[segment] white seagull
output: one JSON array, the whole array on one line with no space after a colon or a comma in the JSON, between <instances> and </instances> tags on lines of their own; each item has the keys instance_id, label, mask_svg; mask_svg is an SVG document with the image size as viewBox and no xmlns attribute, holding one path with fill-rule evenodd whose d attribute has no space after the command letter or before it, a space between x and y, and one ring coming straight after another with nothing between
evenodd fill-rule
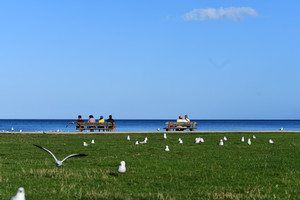
<instances>
[{"instance_id":1,"label":"white seagull","mask_svg":"<svg viewBox=\"0 0 300 200\"><path fill-rule=\"evenodd\" d=\"M129 142L130 140L130 136L128 134L127 139Z\"/></svg>"},{"instance_id":2,"label":"white seagull","mask_svg":"<svg viewBox=\"0 0 300 200\"><path fill-rule=\"evenodd\" d=\"M167 136L165 132L163 137L165 138L163 139L167 139Z\"/></svg>"},{"instance_id":3,"label":"white seagull","mask_svg":"<svg viewBox=\"0 0 300 200\"><path fill-rule=\"evenodd\" d=\"M90 145L85 142L83 142L83 146L88 146Z\"/></svg>"},{"instance_id":4,"label":"white seagull","mask_svg":"<svg viewBox=\"0 0 300 200\"><path fill-rule=\"evenodd\" d=\"M95 144L94 138L91 142L91 144Z\"/></svg>"},{"instance_id":5,"label":"white seagull","mask_svg":"<svg viewBox=\"0 0 300 200\"><path fill-rule=\"evenodd\" d=\"M147 143L148 139L149 138L145 137L144 141L139 142L139 144L143 144Z\"/></svg>"},{"instance_id":6,"label":"white seagull","mask_svg":"<svg viewBox=\"0 0 300 200\"><path fill-rule=\"evenodd\" d=\"M137 141L136 140L135 145L138 145L140 143Z\"/></svg>"},{"instance_id":7,"label":"white seagull","mask_svg":"<svg viewBox=\"0 0 300 200\"><path fill-rule=\"evenodd\" d=\"M227 137L225 135L223 139L225 141L227 141Z\"/></svg>"},{"instance_id":8,"label":"white seagull","mask_svg":"<svg viewBox=\"0 0 300 200\"><path fill-rule=\"evenodd\" d=\"M200 142L203 143L204 143L204 139L202 138L200 138Z\"/></svg>"},{"instance_id":9,"label":"white seagull","mask_svg":"<svg viewBox=\"0 0 300 200\"><path fill-rule=\"evenodd\" d=\"M256 137L257 136L253 135L253 139L256 139Z\"/></svg>"},{"instance_id":10,"label":"white seagull","mask_svg":"<svg viewBox=\"0 0 300 200\"><path fill-rule=\"evenodd\" d=\"M160 131L160 128L158 128L157 131Z\"/></svg>"},{"instance_id":11,"label":"white seagull","mask_svg":"<svg viewBox=\"0 0 300 200\"><path fill-rule=\"evenodd\" d=\"M220 143L219 141L218 145L223 146L224 144L222 139L220 139Z\"/></svg>"},{"instance_id":12,"label":"white seagull","mask_svg":"<svg viewBox=\"0 0 300 200\"><path fill-rule=\"evenodd\" d=\"M241 142L244 142L244 135L241 139Z\"/></svg>"},{"instance_id":13,"label":"white seagull","mask_svg":"<svg viewBox=\"0 0 300 200\"><path fill-rule=\"evenodd\" d=\"M126 172L126 168L125 163L126 165L125 161L121 161L119 166L118 167L118 172L121 173L122 177L124 175L122 174Z\"/></svg>"},{"instance_id":14,"label":"white seagull","mask_svg":"<svg viewBox=\"0 0 300 200\"><path fill-rule=\"evenodd\" d=\"M25 200L25 191L23 187L19 187L21 188L18 188L18 191L16 195L10 198L10 200Z\"/></svg>"},{"instance_id":15,"label":"white seagull","mask_svg":"<svg viewBox=\"0 0 300 200\"><path fill-rule=\"evenodd\" d=\"M247 143L249 145L251 145L251 139L249 137Z\"/></svg>"},{"instance_id":16,"label":"white seagull","mask_svg":"<svg viewBox=\"0 0 300 200\"><path fill-rule=\"evenodd\" d=\"M165 150L166 151L170 151L169 147L168 146L167 144Z\"/></svg>"},{"instance_id":17,"label":"white seagull","mask_svg":"<svg viewBox=\"0 0 300 200\"><path fill-rule=\"evenodd\" d=\"M179 144L182 144L183 142L181 138L178 139Z\"/></svg>"},{"instance_id":18,"label":"white seagull","mask_svg":"<svg viewBox=\"0 0 300 200\"><path fill-rule=\"evenodd\" d=\"M55 162L52 162L58 166L66 166L62 164L64 161L72 157L77 157L88 156L85 154L72 154L66 157L62 160L61 161L57 159L53 153L49 150L40 146L34 144L34 146L35 146L42 149L50 154L55 160Z\"/></svg>"},{"instance_id":19,"label":"white seagull","mask_svg":"<svg viewBox=\"0 0 300 200\"><path fill-rule=\"evenodd\" d=\"M11 129L12 133L14 130L13 126Z\"/></svg>"},{"instance_id":20,"label":"white seagull","mask_svg":"<svg viewBox=\"0 0 300 200\"><path fill-rule=\"evenodd\" d=\"M269 143L272 144L274 144L274 141L271 139L269 139Z\"/></svg>"},{"instance_id":21,"label":"white seagull","mask_svg":"<svg viewBox=\"0 0 300 200\"><path fill-rule=\"evenodd\" d=\"M281 128L280 131L283 131L283 128Z\"/></svg>"},{"instance_id":22,"label":"white seagull","mask_svg":"<svg viewBox=\"0 0 300 200\"><path fill-rule=\"evenodd\" d=\"M202 138L195 138L195 143L198 144L200 143L201 139Z\"/></svg>"}]
</instances>

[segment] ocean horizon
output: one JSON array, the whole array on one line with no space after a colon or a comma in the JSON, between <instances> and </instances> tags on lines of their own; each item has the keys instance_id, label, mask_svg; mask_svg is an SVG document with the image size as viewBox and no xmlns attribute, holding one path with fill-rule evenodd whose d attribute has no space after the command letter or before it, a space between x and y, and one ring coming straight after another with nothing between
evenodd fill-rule
<instances>
[{"instance_id":1,"label":"ocean horizon","mask_svg":"<svg viewBox=\"0 0 300 200\"><path fill-rule=\"evenodd\" d=\"M258 119L199 119L192 119L190 120L199 123L196 130L201 131L276 131L281 129L293 131L300 131L300 120L290 119L289 120L285 119L282 120L278 119ZM68 132L72 132L76 131L75 124L69 124L70 122L74 122L78 119L0 119L0 131L3 132L8 131L12 131L12 127L15 132L25 131L23 132L46 131L51 131L55 132L59 131ZM116 131L156 131L159 129L164 132L165 122L170 121L176 121L176 119L115 119L116 127ZM86 121L88 119L83 119Z\"/></svg>"}]
</instances>

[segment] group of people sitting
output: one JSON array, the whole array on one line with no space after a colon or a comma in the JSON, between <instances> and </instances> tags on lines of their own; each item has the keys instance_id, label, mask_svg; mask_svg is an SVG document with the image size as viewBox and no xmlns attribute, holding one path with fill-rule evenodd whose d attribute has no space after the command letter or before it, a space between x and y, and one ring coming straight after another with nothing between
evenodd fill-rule
<instances>
[{"instance_id":1,"label":"group of people sitting","mask_svg":"<svg viewBox=\"0 0 300 200\"><path fill-rule=\"evenodd\" d=\"M185 119L184 120L182 115L181 114L177 120L177 122L190 122L190 120L189 120L187 115L185 115Z\"/></svg>"},{"instance_id":2,"label":"group of people sitting","mask_svg":"<svg viewBox=\"0 0 300 200\"><path fill-rule=\"evenodd\" d=\"M177 122L190 122L190 118L189 120L187 115L186 114L184 120L182 115L181 114L177 120ZM184 129L177 129L180 131L184 131ZM177 126L177 128L181 128L183 126ZM190 126L187 126L188 129ZM192 129L189 130L192 131Z\"/></svg>"},{"instance_id":3,"label":"group of people sitting","mask_svg":"<svg viewBox=\"0 0 300 200\"><path fill-rule=\"evenodd\" d=\"M106 122L109 122L113 125L106 127L112 129L112 131L115 131L116 126L115 125L115 121L112 117L112 115L109 115L109 117L106 121ZM88 123L96 123L96 120L93 115L90 115L88 121ZM104 123L105 121L104 119L103 116L100 116L99 121L98 119L98 123ZM78 115L78 119L77 122L84 122L84 120L83 120L81 115ZM104 125L103 127L99 126L98 128L104 128ZM91 129L89 130L92 132L95 130Z\"/></svg>"}]
</instances>

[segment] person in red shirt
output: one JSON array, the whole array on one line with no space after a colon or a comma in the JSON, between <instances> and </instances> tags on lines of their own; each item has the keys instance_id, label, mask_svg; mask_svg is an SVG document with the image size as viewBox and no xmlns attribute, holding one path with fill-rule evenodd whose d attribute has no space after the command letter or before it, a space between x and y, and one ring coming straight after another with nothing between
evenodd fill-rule
<instances>
[{"instance_id":1,"label":"person in red shirt","mask_svg":"<svg viewBox=\"0 0 300 200\"><path fill-rule=\"evenodd\" d=\"M80 115L78 115L78 119L77 122L84 122L84 120L82 120L82 116Z\"/></svg>"},{"instance_id":2,"label":"person in red shirt","mask_svg":"<svg viewBox=\"0 0 300 200\"><path fill-rule=\"evenodd\" d=\"M84 122L84 120L82 120L82 116L80 115L78 115L78 120L75 122ZM80 128L79 127L78 125L76 128ZM83 126L80 127L81 128L83 128ZM81 129L80 131L82 131Z\"/></svg>"}]
</instances>

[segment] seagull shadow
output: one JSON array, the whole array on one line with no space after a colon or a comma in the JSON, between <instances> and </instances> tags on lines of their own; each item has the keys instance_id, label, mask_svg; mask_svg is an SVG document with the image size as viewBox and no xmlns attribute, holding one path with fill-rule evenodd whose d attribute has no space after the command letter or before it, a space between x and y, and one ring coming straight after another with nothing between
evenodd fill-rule
<instances>
[{"instance_id":1,"label":"seagull shadow","mask_svg":"<svg viewBox=\"0 0 300 200\"><path fill-rule=\"evenodd\" d=\"M112 172L108 174L111 176L119 177L118 176L118 175L119 174L115 173Z\"/></svg>"}]
</instances>

